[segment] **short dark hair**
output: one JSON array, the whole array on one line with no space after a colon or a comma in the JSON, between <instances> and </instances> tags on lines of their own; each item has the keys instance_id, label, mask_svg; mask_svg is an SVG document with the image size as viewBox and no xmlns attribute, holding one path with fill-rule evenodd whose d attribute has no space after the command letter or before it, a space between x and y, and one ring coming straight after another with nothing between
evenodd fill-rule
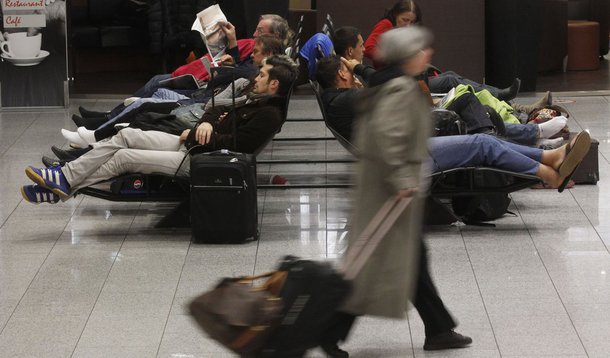
<instances>
[{"instance_id":1,"label":"short dark hair","mask_svg":"<svg viewBox=\"0 0 610 358\"><path fill-rule=\"evenodd\" d=\"M279 86L277 95L282 96L286 96L298 75L298 67L295 62L285 55L273 55L265 59L264 63L273 66L269 71L269 80L279 80Z\"/></svg>"},{"instance_id":2,"label":"short dark hair","mask_svg":"<svg viewBox=\"0 0 610 358\"><path fill-rule=\"evenodd\" d=\"M422 20L422 14L420 9L418 5L412 0L400 0L391 7L392 8L386 9L385 13L384 18L388 19L396 27L396 17L400 14L406 12L412 12L416 15L415 24L421 24Z\"/></svg>"},{"instance_id":3,"label":"short dark hair","mask_svg":"<svg viewBox=\"0 0 610 358\"><path fill-rule=\"evenodd\" d=\"M339 56L334 55L320 59L317 63L316 76L317 81L323 89L331 88L336 86L337 73L341 68L342 63Z\"/></svg>"},{"instance_id":4,"label":"short dark hair","mask_svg":"<svg viewBox=\"0 0 610 358\"><path fill-rule=\"evenodd\" d=\"M332 40L335 51L337 55L341 56L345 56L346 52L349 47L355 48L358 43L358 35L361 35L361 32L356 27L350 26L344 26L339 28L333 33Z\"/></svg>"},{"instance_id":5,"label":"short dark hair","mask_svg":"<svg viewBox=\"0 0 610 358\"><path fill-rule=\"evenodd\" d=\"M277 37L273 35L268 34L264 34L255 38L255 44L261 44L262 48L261 47L262 52L267 53L271 53L271 55L275 55L284 54L284 47L281 40Z\"/></svg>"}]
</instances>

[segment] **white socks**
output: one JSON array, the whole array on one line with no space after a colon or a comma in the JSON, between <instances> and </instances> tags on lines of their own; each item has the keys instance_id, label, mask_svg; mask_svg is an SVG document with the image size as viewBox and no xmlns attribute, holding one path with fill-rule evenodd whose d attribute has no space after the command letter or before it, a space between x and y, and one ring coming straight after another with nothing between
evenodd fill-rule
<instances>
[{"instance_id":1,"label":"white socks","mask_svg":"<svg viewBox=\"0 0 610 358\"><path fill-rule=\"evenodd\" d=\"M93 130L89 130L84 127L78 127L77 132L82 139L90 145L96 142L95 136L95 132Z\"/></svg>"},{"instance_id":2,"label":"white socks","mask_svg":"<svg viewBox=\"0 0 610 358\"><path fill-rule=\"evenodd\" d=\"M73 146L75 146L81 148L86 148L90 145L86 141L82 139L78 132L73 132L65 129L61 129L61 133L66 140Z\"/></svg>"},{"instance_id":3,"label":"white socks","mask_svg":"<svg viewBox=\"0 0 610 358\"><path fill-rule=\"evenodd\" d=\"M566 126L567 122L567 118L564 116L560 116L552 118L548 121L538 125L539 127L539 138L544 139L549 138L557 133Z\"/></svg>"},{"instance_id":4,"label":"white socks","mask_svg":"<svg viewBox=\"0 0 610 358\"><path fill-rule=\"evenodd\" d=\"M66 140L73 146L82 148L86 148L90 145L96 142L95 136L95 132L91 130L88 130L84 127L78 127L77 131L75 132L64 129L61 129L61 133Z\"/></svg>"},{"instance_id":5,"label":"white socks","mask_svg":"<svg viewBox=\"0 0 610 358\"><path fill-rule=\"evenodd\" d=\"M557 137L559 138L549 139L538 139L536 145L537 148L546 149L544 150L554 149L559 147L563 144L563 140L564 141L562 137Z\"/></svg>"}]
</instances>

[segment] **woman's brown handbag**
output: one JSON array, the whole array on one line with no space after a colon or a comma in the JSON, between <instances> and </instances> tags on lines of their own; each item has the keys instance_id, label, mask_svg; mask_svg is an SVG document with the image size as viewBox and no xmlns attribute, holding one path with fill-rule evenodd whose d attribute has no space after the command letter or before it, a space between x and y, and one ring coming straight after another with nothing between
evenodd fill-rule
<instances>
[{"instance_id":1,"label":"woman's brown handbag","mask_svg":"<svg viewBox=\"0 0 610 358\"><path fill-rule=\"evenodd\" d=\"M318 344L317 337L324 332L322 327L329 317L333 316L336 309L349 291L348 281L354 279L378 245L408 205L412 199L402 199L395 197L386 202L345 255L343 275L335 271L327 264L304 260L300 261L288 255L278 270L260 275L235 278L225 278L213 289L194 299L189 306L191 314L203 330L212 338L242 357L252 357L256 356L275 357L297 356ZM265 279L262 285L254 286L255 281ZM309 282L311 287L305 287L304 279Z\"/></svg>"},{"instance_id":2,"label":"woman's brown handbag","mask_svg":"<svg viewBox=\"0 0 610 358\"><path fill-rule=\"evenodd\" d=\"M276 271L260 275L235 278L225 278L212 290L197 297L190 303L190 312L200 326L206 331L209 336L241 356L253 355L260 350L270 333L279 323L282 317L283 304L279 296L284 281L287 275L286 271ZM253 286L254 281L267 279L260 287Z\"/></svg>"}]
</instances>

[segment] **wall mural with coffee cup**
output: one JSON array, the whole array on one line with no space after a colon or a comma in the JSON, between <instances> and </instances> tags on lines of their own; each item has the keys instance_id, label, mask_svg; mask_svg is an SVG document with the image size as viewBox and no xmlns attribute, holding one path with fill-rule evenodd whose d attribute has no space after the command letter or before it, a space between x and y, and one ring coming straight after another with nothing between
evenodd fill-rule
<instances>
[{"instance_id":1,"label":"wall mural with coffee cup","mask_svg":"<svg viewBox=\"0 0 610 358\"><path fill-rule=\"evenodd\" d=\"M0 0L0 108L41 107L67 107L67 79L68 75L67 64L66 11L66 0Z\"/></svg>"}]
</instances>

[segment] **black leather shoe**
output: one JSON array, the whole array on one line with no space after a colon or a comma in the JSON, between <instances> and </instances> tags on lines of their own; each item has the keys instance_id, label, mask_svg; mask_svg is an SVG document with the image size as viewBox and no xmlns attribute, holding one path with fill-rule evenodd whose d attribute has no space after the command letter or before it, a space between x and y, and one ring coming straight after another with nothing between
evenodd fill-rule
<instances>
[{"instance_id":1,"label":"black leather shoe","mask_svg":"<svg viewBox=\"0 0 610 358\"><path fill-rule=\"evenodd\" d=\"M56 158L46 157L48 156L43 156L41 160L42 160L43 165L48 168L56 166L64 166L66 162L62 160Z\"/></svg>"},{"instance_id":2,"label":"black leather shoe","mask_svg":"<svg viewBox=\"0 0 610 358\"><path fill-rule=\"evenodd\" d=\"M82 149L73 149L65 150L56 146L52 146L51 149L56 156L61 160L68 162L76 159L91 150L91 147L86 148Z\"/></svg>"},{"instance_id":3,"label":"black leather shoe","mask_svg":"<svg viewBox=\"0 0 610 358\"><path fill-rule=\"evenodd\" d=\"M86 119L93 118L106 118L107 120L108 114L111 112L102 112L92 111L88 110L81 106L80 105L78 109L81 116Z\"/></svg>"},{"instance_id":4,"label":"black leather shoe","mask_svg":"<svg viewBox=\"0 0 610 358\"><path fill-rule=\"evenodd\" d=\"M464 348L472 343L472 339L469 337L460 334L452 330L430 337L426 337L423 349L428 351L433 350L439 350L459 348Z\"/></svg>"},{"instance_id":5,"label":"black leather shoe","mask_svg":"<svg viewBox=\"0 0 610 358\"><path fill-rule=\"evenodd\" d=\"M349 356L348 352L344 351L345 350L340 349L336 343L325 343L327 344L321 344L320 346L321 348L329 357L334 358L348 358Z\"/></svg>"},{"instance_id":6,"label":"black leather shoe","mask_svg":"<svg viewBox=\"0 0 610 358\"><path fill-rule=\"evenodd\" d=\"M75 114L72 117L73 122L75 123L77 127L84 127L89 130L95 130L108 121L108 118L105 117L101 118L83 118Z\"/></svg>"}]
</instances>

